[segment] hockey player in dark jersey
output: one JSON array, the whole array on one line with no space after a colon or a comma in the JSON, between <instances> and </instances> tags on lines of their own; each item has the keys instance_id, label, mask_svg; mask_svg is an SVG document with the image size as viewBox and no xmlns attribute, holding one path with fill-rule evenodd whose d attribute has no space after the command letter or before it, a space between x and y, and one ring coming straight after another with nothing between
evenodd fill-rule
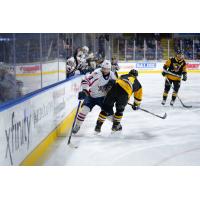
<instances>
[{"instance_id":1,"label":"hockey player in dark jersey","mask_svg":"<svg viewBox=\"0 0 200 200\"><path fill-rule=\"evenodd\" d=\"M140 83L137 78L138 74L137 70L132 69L128 74L123 75L118 79L115 82L111 89L106 96L103 103L102 109L99 115L96 125L95 129L96 133L101 131L101 127L106 119L107 117L114 113L113 119L113 122L112 131L118 131L122 130L121 121L125 107L127 104L132 94L134 93L134 99L133 110L138 110L141 102L142 100L142 87ZM116 112L115 113L113 111L114 103L116 108Z\"/></svg>"},{"instance_id":2,"label":"hockey player in dark jersey","mask_svg":"<svg viewBox=\"0 0 200 200\"><path fill-rule=\"evenodd\" d=\"M163 67L163 70L162 75L167 78L166 79L165 82L165 86L163 96L162 105L165 105L167 99L168 93L173 83L173 88L174 90L172 94L172 99L171 97L170 105L173 106L175 101L180 87L181 79L184 81L188 80L187 79L187 74L186 63L184 59L184 55L182 51L178 50L175 57L174 57L168 59Z\"/></svg>"}]
</instances>

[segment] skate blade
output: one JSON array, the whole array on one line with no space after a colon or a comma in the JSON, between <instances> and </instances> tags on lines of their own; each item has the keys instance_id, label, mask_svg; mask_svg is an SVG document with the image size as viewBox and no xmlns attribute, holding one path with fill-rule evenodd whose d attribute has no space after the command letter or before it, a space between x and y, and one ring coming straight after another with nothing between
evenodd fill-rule
<instances>
[{"instance_id":1,"label":"skate blade","mask_svg":"<svg viewBox=\"0 0 200 200\"><path fill-rule=\"evenodd\" d=\"M78 146L71 143L69 143L68 146L73 149L77 149L78 147Z\"/></svg>"},{"instance_id":2,"label":"skate blade","mask_svg":"<svg viewBox=\"0 0 200 200\"><path fill-rule=\"evenodd\" d=\"M94 131L94 135L100 135L102 133L100 132Z\"/></svg>"},{"instance_id":3,"label":"skate blade","mask_svg":"<svg viewBox=\"0 0 200 200\"><path fill-rule=\"evenodd\" d=\"M122 132L122 130L114 131L112 129L111 134L113 135L117 134L121 134Z\"/></svg>"}]
</instances>

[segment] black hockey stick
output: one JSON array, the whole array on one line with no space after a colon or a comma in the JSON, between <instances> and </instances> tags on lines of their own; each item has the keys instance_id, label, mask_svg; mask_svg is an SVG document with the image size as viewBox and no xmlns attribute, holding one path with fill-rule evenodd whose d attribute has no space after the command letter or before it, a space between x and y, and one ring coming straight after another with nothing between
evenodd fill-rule
<instances>
[{"instance_id":1,"label":"black hockey stick","mask_svg":"<svg viewBox=\"0 0 200 200\"><path fill-rule=\"evenodd\" d=\"M182 106L186 108L192 108L192 106L190 105L185 105L178 95L177 96L177 97L179 100ZM174 88L172 84L170 82L168 78L166 78L167 82L169 83L173 90L174 90Z\"/></svg>"},{"instance_id":2,"label":"black hockey stick","mask_svg":"<svg viewBox=\"0 0 200 200\"><path fill-rule=\"evenodd\" d=\"M68 139L68 143L67 144L72 148L78 148L78 146L76 146L71 143L72 131L74 127L78 113L81 103L81 101L79 101L78 106L77 108L75 117L73 123L72 128L70 132L69 138Z\"/></svg>"},{"instance_id":3,"label":"black hockey stick","mask_svg":"<svg viewBox=\"0 0 200 200\"><path fill-rule=\"evenodd\" d=\"M164 69L163 71L167 74L175 76L181 78L181 75L178 75L173 73L169 71Z\"/></svg>"},{"instance_id":4,"label":"black hockey stick","mask_svg":"<svg viewBox=\"0 0 200 200\"><path fill-rule=\"evenodd\" d=\"M152 115L162 119L166 119L167 115L167 113L166 113L162 116L158 115L147 110L139 107L139 110L141 110ZM128 105L133 106L131 103L128 103Z\"/></svg>"}]
</instances>

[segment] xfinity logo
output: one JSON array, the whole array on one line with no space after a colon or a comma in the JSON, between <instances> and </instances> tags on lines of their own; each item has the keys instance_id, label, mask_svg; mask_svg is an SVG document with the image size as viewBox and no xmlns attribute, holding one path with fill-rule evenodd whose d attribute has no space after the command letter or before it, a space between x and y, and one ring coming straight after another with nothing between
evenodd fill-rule
<instances>
[{"instance_id":1,"label":"xfinity logo","mask_svg":"<svg viewBox=\"0 0 200 200\"><path fill-rule=\"evenodd\" d=\"M24 146L22 145L27 145L27 150L29 147L30 135L31 119L31 115L27 116L26 117L26 113L24 110L24 117L22 120L18 121L15 119L15 112L12 113L11 120L11 125L7 130L6 128L5 133L7 144L7 145L5 153L5 157L6 159L9 155L11 165L13 165L13 161L12 156L16 151L19 151L20 147Z\"/></svg>"}]
</instances>

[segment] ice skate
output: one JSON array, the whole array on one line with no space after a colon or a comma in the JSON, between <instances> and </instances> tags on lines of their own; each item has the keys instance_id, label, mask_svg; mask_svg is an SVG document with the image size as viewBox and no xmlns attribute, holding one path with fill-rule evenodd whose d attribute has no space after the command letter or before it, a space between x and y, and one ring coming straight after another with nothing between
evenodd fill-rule
<instances>
[{"instance_id":1,"label":"ice skate","mask_svg":"<svg viewBox=\"0 0 200 200\"><path fill-rule=\"evenodd\" d=\"M112 129L113 132L120 131L122 130L122 127L120 123L118 124L113 124Z\"/></svg>"},{"instance_id":2,"label":"ice skate","mask_svg":"<svg viewBox=\"0 0 200 200\"><path fill-rule=\"evenodd\" d=\"M174 100L171 100L170 103L171 106L173 106L175 102Z\"/></svg>"},{"instance_id":3,"label":"ice skate","mask_svg":"<svg viewBox=\"0 0 200 200\"><path fill-rule=\"evenodd\" d=\"M164 105L166 104L166 100L162 100L161 104Z\"/></svg>"}]
</instances>

